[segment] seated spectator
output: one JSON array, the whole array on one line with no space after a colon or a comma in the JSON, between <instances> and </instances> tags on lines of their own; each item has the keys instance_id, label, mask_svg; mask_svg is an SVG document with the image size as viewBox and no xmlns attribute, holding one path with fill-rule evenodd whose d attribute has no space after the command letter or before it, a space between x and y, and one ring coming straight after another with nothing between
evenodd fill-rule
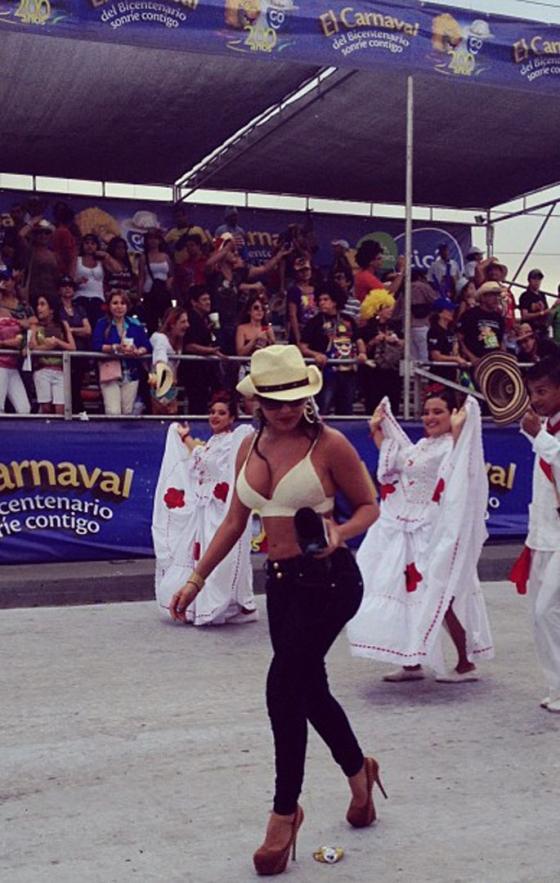
<instances>
[{"instance_id":1,"label":"seated spectator","mask_svg":"<svg viewBox=\"0 0 560 883\"><path fill-rule=\"evenodd\" d=\"M105 304L104 285L104 273L103 264L104 254L101 250L99 238L94 234L89 233L83 237L79 255L76 260L75 278L77 285L75 296L76 304L84 309L92 329L103 313Z\"/></svg>"},{"instance_id":2,"label":"seated spectator","mask_svg":"<svg viewBox=\"0 0 560 883\"><path fill-rule=\"evenodd\" d=\"M431 366L430 371L443 378L456 382L458 374L457 367L468 368L468 362L459 355L459 344L454 325L455 315L459 306L448 298L438 298L432 305L433 312L427 335L427 349L430 362L448 363L448 367Z\"/></svg>"},{"instance_id":3,"label":"seated spectator","mask_svg":"<svg viewBox=\"0 0 560 883\"><path fill-rule=\"evenodd\" d=\"M202 250L202 240L198 234L189 233L177 241L174 257L175 263L175 293L180 304L187 307L187 297L188 289L193 285L206 285L206 275L207 257Z\"/></svg>"},{"instance_id":4,"label":"seated spectator","mask_svg":"<svg viewBox=\"0 0 560 883\"><path fill-rule=\"evenodd\" d=\"M155 369L159 362L170 366L173 372L175 382L164 396L157 397L153 379L151 383L151 410L153 414L178 414L178 391L177 384L178 368L180 363L176 356L183 353L185 335L189 327L189 322L187 314L184 308L180 306L169 309L164 316L160 331L152 334L150 341L152 348L152 365Z\"/></svg>"},{"instance_id":5,"label":"seated spectator","mask_svg":"<svg viewBox=\"0 0 560 883\"><path fill-rule=\"evenodd\" d=\"M1 350L12 349L20 350L25 343L26 335L14 313L15 294L5 283L12 279L10 271L3 271L0 275L0 413L4 413L6 400L8 398L16 414L30 414L30 404L22 378L19 371L20 357L15 354L2 354Z\"/></svg>"},{"instance_id":6,"label":"seated spectator","mask_svg":"<svg viewBox=\"0 0 560 883\"><path fill-rule=\"evenodd\" d=\"M457 295L458 310L455 318L456 324L460 321L465 312L473 307L477 306L476 289L473 281L462 280L462 284L459 285Z\"/></svg>"},{"instance_id":7,"label":"seated spectator","mask_svg":"<svg viewBox=\"0 0 560 883\"><path fill-rule=\"evenodd\" d=\"M226 234L232 237L237 251L243 256L246 244L246 236L245 231L242 227L238 225L238 209L233 206L226 208L224 215L224 223L216 228L215 235L217 239L221 238Z\"/></svg>"},{"instance_id":8,"label":"seated spectator","mask_svg":"<svg viewBox=\"0 0 560 883\"><path fill-rule=\"evenodd\" d=\"M103 262L105 275L104 284L104 289L106 296L116 290L126 292L133 304L138 301L138 282L132 266L126 240L121 237L114 237L109 241Z\"/></svg>"},{"instance_id":9,"label":"seated spectator","mask_svg":"<svg viewBox=\"0 0 560 883\"><path fill-rule=\"evenodd\" d=\"M298 258L294 263L295 283L288 289L287 297L288 335L289 341L299 346L301 340L301 336L308 322L317 314L318 310L314 286L311 280L312 270L310 262L304 258Z\"/></svg>"},{"instance_id":10,"label":"seated spectator","mask_svg":"<svg viewBox=\"0 0 560 883\"><path fill-rule=\"evenodd\" d=\"M166 244L162 234L159 230L152 228L144 234L144 250L139 260L139 293L142 303L145 322L150 334L157 330L164 314L171 305L171 294L173 287L173 276L174 270L172 262L166 250Z\"/></svg>"},{"instance_id":11,"label":"seated spectator","mask_svg":"<svg viewBox=\"0 0 560 883\"><path fill-rule=\"evenodd\" d=\"M536 363L546 356L553 356L558 357L560 354L560 347L550 339L544 339L536 334L530 324L525 322L516 326L517 358L520 363Z\"/></svg>"},{"instance_id":12,"label":"seated spectator","mask_svg":"<svg viewBox=\"0 0 560 883\"><path fill-rule=\"evenodd\" d=\"M438 248L438 254L432 263L428 272L428 282L432 285L439 296L446 297L454 299L456 292L456 287L460 277L460 272L458 263L449 257L449 247L447 243L441 243Z\"/></svg>"},{"instance_id":13,"label":"seated spectator","mask_svg":"<svg viewBox=\"0 0 560 883\"><path fill-rule=\"evenodd\" d=\"M57 350L66 350L73 351L77 348L68 323L61 319L59 300L51 295L40 295L37 299L36 307L38 324L32 326L29 347L34 352ZM63 362L61 356L45 354L34 360L35 369L33 374L37 399L42 413L64 414L64 404Z\"/></svg>"},{"instance_id":14,"label":"seated spectator","mask_svg":"<svg viewBox=\"0 0 560 883\"><path fill-rule=\"evenodd\" d=\"M71 330L76 344L76 350L89 351L91 346L91 338L92 330L84 308L74 302L76 284L70 275L64 275L59 280L60 318L67 323ZM79 413L83 407L81 393L82 381L86 366L83 358L73 357L71 363L72 413Z\"/></svg>"},{"instance_id":15,"label":"seated spectator","mask_svg":"<svg viewBox=\"0 0 560 883\"><path fill-rule=\"evenodd\" d=\"M505 321L501 311L500 297L501 287L498 282L488 282L483 284L477 292L479 305L469 310L463 315L459 329L460 335L460 344L463 357L474 366L486 354L494 350L504 350Z\"/></svg>"},{"instance_id":16,"label":"seated spectator","mask_svg":"<svg viewBox=\"0 0 560 883\"><path fill-rule=\"evenodd\" d=\"M432 286L428 284L425 271L416 267L411 270L411 328L410 355L413 360L424 362L428 360L428 350L427 341L429 325L429 318L434 306L437 296Z\"/></svg>"},{"instance_id":17,"label":"seated spectator","mask_svg":"<svg viewBox=\"0 0 560 883\"><path fill-rule=\"evenodd\" d=\"M117 356L114 360L99 361L99 376L105 412L108 415L115 416L132 414L138 390L141 362L136 358L151 351L151 346L143 326L135 319L127 315L131 303L125 292L113 291L108 298L108 314L98 320L93 332L92 346L96 351Z\"/></svg>"},{"instance_id":18,"label":"seated spectator","mask_svg":"<svg viewBox=\"0 0 560 883\"><path fill-rule=\"evenodd\" d=\"M521 322L529 324L538 336L546 339L548 336L548 329L551 319L551 317L554 307L549 308L545 294L540 290L543 277L543 273L538 269L532 269L528 275L528 287L521 295L519 299L519 305L521 316Z\"/></svg>"},{"instance_id":19,"label":"seated spectator","mask_svg":"<svg viewBox=\"0 0 560 883\"><path fill-rule=\"evenodd\" d=\"M386 286L377 275L382 272L384 258L382 246L376 240L365 240L360 246L356 254L356 262L360 269L354 274L354 292L356 297L361 303L369 292L373 290L379 290L385 287L392 295L398 291L404 279L405 261L404 256L399 256L396 263L394 278Z\"/></svg>"},{"instance_id":20,"label":"seated spectator","mask_svg":"<svg viewBox=\"0 0 560 883\"><path fill-rule=\"evenodd\" d=\"M398 326L393 320L395 300L391 294L383 290L376 290L369 295L366 302L367 311L361 315L365 322L361 330L361 335L366 347L366 353L368 361L363 370L363 387L367 414L371 415L384 396L388 395L393 413L398 414L402 390L402 379L400 375L400 364L403 354L404 344Z\"/></svg>"},{"instance_id":21,"label":"seated spectator","mask_svg":"<svg viewBox=\"0 0 560 883\"><path fill-rule=\"evenodd\" d=\"M174 205L172 210L174 225L165 236L165 241L174 255L177 254L176 245L181 238L187 235L197 235L206 250L211 247L211 239L201 227L190 223L188 214L189 209L186 203L182 201ZM178 259L183 259L180 255Z\"/></svg>"},{"instance_id":22,"label":"seated spectator","mask_svg":"<svg viewBox=\"0 0 560 883\"><path fill-rule=\"evenodd\" d=\"M78 253L78 245L80 238L80 233L74 221L74 212L65 202L59 201L53 206L53 216L55 228L52 240L52 248L57 260L59 274L72 276L75 272Z\"/></svg>"},{"instance_id":23,"label":"seated spectator","mask_svg":"<svg viewBox=\"0 0 560 883\"><path fill-rule=\"evenodd\" d=\"M205 357L216 356L223 360L227 358L218 347L216 330L210 318L211 308L211 298L206 286L195 286L189 290L188 297L189 304L188 313L189 326L184 338L183 353ZM179 374L188 398L188 414L205 414L212 394L221 384L219 366L211 362L183 360L180 364Z\"/></svg>"},{"instance_id":24,"label":"seated spectator","mask_svg":"<svg viewBox=\"0 0 560 883\"><path fill-rule=\"evenodd\" d=\"M471 246L465 255L466 261L463 272L464 279L474 282L475 278L476 267L483 261L484 254L477 246Z\"/></svg>"},{"instance_id":25,"label":"seated spectator","mask_svg":"<svg viewBox=\"0 0 560 883\"><path fill-rule=\"evenodd\" d=\"M354 398L357 366L350 364L335 364L339 360L356 359L361 362L366 362L365 346L359 335L357 325L353 319L342 317L341 310L343 300L330 292L322 291L318 298L319 313L308 321L302 333L300 348L305 357L314 359L323 372L323 387L318 399L319 408L322 414L328 414L334 405L334 414L352 415Z\"/></svg>"},{"instance_id":26,"label":"seated spectator","mask_svg":"<svg viewBox=\"0 0 560 883\"><path fill-rule=\"evenodd\" d=\"M250 297L236 330L236 355L250 357L254 351L276 343L274 332L267 318L266 309L259 294L254 294Z\"/></svg>"},{"instance_id":27,"label":"seated spectator","mask_svg":"<svg viewBox=\"0 0 560 883\"><path fill-rule=\"evenodd\" d=\"M238 318L246 303L252 293L264 293L264 287L261 281L269 272L277 267L287 254L285 246L264 264L257 267L248 265L239 254L231 234L223 233L217 251L210 256L207 263L208 280L212 289L212 303L219 316L219 343L221 351L228 355L235 355L235 336Z\"/></svg>"}]
</instances>

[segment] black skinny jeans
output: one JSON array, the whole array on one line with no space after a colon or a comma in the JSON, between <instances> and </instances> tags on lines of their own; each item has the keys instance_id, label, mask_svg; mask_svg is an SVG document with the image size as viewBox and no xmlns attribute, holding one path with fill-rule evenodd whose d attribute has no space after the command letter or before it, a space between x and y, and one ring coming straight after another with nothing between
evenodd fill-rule
<instances>
[{"instance_id":1,"label":"black skinny jeans","mask_svg":"<svg viewBox=\"0 0 560 883\"><path fill-rule=\"evenodd\" d=\"M303 782L308 720L330 749L333 757L348 778L359 772L365 759L343 709L330 693L324 657L347 621L357 612L363 593L361 574L350 552L344 548L336 550L326 561L300 557L268 563L267 604L270 634L274 653L267 679L267 705L275 742L276 778L274 812L287 816L295 811Z\"/></svg>"}]
</instances>

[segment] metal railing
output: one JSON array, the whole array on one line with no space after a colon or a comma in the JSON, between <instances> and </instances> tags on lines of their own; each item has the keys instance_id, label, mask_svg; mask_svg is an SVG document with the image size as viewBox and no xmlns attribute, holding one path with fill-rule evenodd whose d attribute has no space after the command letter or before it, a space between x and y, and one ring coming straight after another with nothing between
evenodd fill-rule
<instances>
[{"instance_id":1,"label":"metal railing","mask_svg":"<svg viewBox=\"0 0 560 883\"><path fill-rule=\"evenodd\" d=\"M121 360L152 363L152 354L137 355L108 354L95 351L80 351L40 350L40 356L54 356L61 358L64 395L64 414L12 414L0 413L0 418L19 418L23 419L44 418L64 420L82 419L93 420L176 420L184 416L194 419L206 419L209 414L145 414L117 415L74 413L72 409L72 390L71 381L72 359L86 359L98 361ZM484 395L477 390L469 388L449 378L436 373L432 369L451 368L468 370L472 367L471 363L447 361L410 361L410 372L413 379L412 394L414 416L418 417L421 412L422 387L426 381L436 382L462 394L468 393L483 401ZM251 356L212 356L189 354L178 354L171 357L171 361L199 362L221 365L234 363L245 364L250 362ZM326 364L337 366L347 365L358 366L365 363L355 359L344 359L328 360ZM336 420L350 421L363 420L365 414L341 415L333 415ZM1 355L22 355L21 350L1 349ZM400 361L400 375L404 376L404 360ZM520 363L519 368L529 368L532 363ZM306 364L316 364L313 359L305 358ZM251 419L250 415L241 415L241 419ZM39 357L39 352L35 350L36 354L32 359ZM375 360L368 360L373 365Z\"/></svg>"}]
</instances>

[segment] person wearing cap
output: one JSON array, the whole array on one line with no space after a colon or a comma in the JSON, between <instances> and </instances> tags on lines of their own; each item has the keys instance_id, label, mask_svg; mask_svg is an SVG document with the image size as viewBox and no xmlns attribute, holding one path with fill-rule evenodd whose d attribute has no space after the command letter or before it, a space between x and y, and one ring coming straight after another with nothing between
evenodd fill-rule
<instances>
[{"instance_id":1,"label":"person wearing cap","mask_svg":"<svg viewBox=\"0 0 560 883\"><path fill-rule=\"evenodd\" d=\"M468 367L468 362L459 355L459 344L454 325L454 321L458 305L449 299L440 297L433 302L432 307L434 314L427 335L427 348L430 362L448 363L448 367L431 367L432 373L452 381L457 382L457 367Z\"/></svg>"},{"instance_id":2,"label":"person wearing cap","mask_svg":"<svg viewBox=\"0 0 560 883\"><path fill-rule=\"evenodd\" d=\"M477 291L478 305L464 313L459 330L462 355L474 366L486 354L494 350L505 350L504 343L505 321L501 311L501 285L496 282L486 282Z\"/></svg>"},{"instance_id":3,"label":"person wearing cap","mask_svg":"<svg viewBox=\"0 0 560 883\"><path fill-rule=\"evenodd\" d=\"M560 356L560 348L555 342L548 338L542 338L538 337L529 323L520 323L516 328L517 359L521 363L536 363L546 356Z\"/></svg>"},{"instance_id":4,"label":"person wearing cap","mask_svg":"<svg viewBox=\"0 0 560 883\"><path fill-rule=\"evenodd\" d=\"M532 500L529 509L529 527L524 549L510 573L510 580L516 583L519 594L528 594L532 613L535 647L548 689L547 695L539 704L550 713L560 713L560 357L546 357L528 369L525 377L530 399L530 407L521 420L521 431L528 439L535 455L533 469Z\"/></svg>"},{"instance_id":5,"label":"person wearing cap","mask_svg":"<svg viewBox=\"0 0 560 883\"><path fill-rule=\"evenodd\" d=\"M333 254L333 258L328 273L328 279L331 284L334 282L334 278L337 273L343 272L353 278L353 269L347 254L350 248L348 241L343 239L335 239L331 241L331 246Z\"/></svg>"},{"instance_id":6,"label":"person wearing cap","mask_svg":"<svg viewBox=\"0 0 560 883\"><path fill-rule=\"evenodd\" d=\"M456 287L461 275L458 263L449 257L449 248L448 244L444 242L438 246L438 254L430 266L428 273L428 281L434 288L439 295L453 299L456 293Z\"/></svg>"},{"instance_id":7,"label":"person wearing cap","mask_svg":"<svg viewBox=\"0 0 560 883\"><path fill-rule=\"evenodd\" d=\"M541 270L537 269L532 269L528 275L528 287L521 295L519 299L519 306L522 321L530 324L539 338L548 338L548 330L554 307L549 308L545 294L540 290L544 276Z\"/></svg>"},{"instance_id":8,"label":"person wearing cap","mask_svg":"<svg viewBox=\"0 0 560 883\"><path fill-rule=\"evenodd\" d=\"M92 330L85 309L74 301L76 284L70 275L63 275L59 278L58 291L60 299L60 318L67 323L71 330L76 344L76 350L88 351L91 347L91 340ZM78 413L82 410L83 404L81 394L82 381L86 366L83 359L75 357L71 359L71 374L72 408L73 413Z\"/></svg>"},{"instance_id":9,"label":"person wearing cap","mask_svg":"<svg viewBox=\"0 0 560 883\"><path fill-rule=\"evenodd\" d=\"M17 317L21 304L15 293L15 285L13 281L11 271L5 269L0 272L0 413L4 413L6 398L10 401L16 414L30 414L30 405L23 380L19 370L20 357L16 354L2 354L2 350L11 349L20 350L26 338L26 332Z\"/></svg>"},{"instance_id":10,"label":"person wearing cap","mask_svg":"<svg viewBox=\"0 0 560 883\"><path fill-rule=\"evenodd\" d=\"M217 227L214 234L216 238L222 237L225 233L229 233L233 238L237 252L242 253L246 245L246 235L245 231L238 223L238 209L234 206L229 206L224 213L224 223Z\"/></svg>"},{"instance_id":11,"label":"person wearing cap","mask_svg":"<svg viewBox=\"0 0 560 883\"><path fill-rule=\"evenodd\" d=\"M333 290L323 289L318 298L319 313L309 321L304 330L300 347L304 357L314 359L323 372L323 387L319 400L319 406L322 414L328 415L332 406L336 415L352 415L355 393L357 365L343 364L336 366L336 360L356 359L362 365L366 359L365 345L359 334L355 321L342 315L344 299Z\"/></svg>"},{"instance_id":12,"label":"person wearing cap","mask_svg":"<svg viewBox=\"0 0 560 883\"><path fill-rule=\"evenodd\" d=\"M466 280L474 281L477 266L481 263L484 257L483 251L476 246L471 246L465 255L466 261L464 267L463 274Z\"/></svg>"},{"instance_id":13,"label":"person wearing cap","mask_svg":"<svg viewBox=\"0 0 560 883\"><path fill-rule=\"evenodd\" d=\"M253 353L250 372L237 386L239 393L257 399L259 427L255 436L242 442L237 460L237 479L228 515L183 588L176 592L170 603L171 617L184 622L187 607L205 590L205 582L244 532L252 510L259 510L268 540L267 611L274 654L267 680L267 705L274 738L276 769L274 802L264 842L253 858L258 875L269 875L284 872L304 814L298 803L304 775L308 723L322 736L347 779L352 799L345 818L354 828L370 826L376 817L372 796L373 785L379 781L379 764L374 758L365 757L344 712L329 690L324 658L338 634L360 605L363 580L345 541L367 529L378 515L372 486L355 449L343 435L317 421L312 398L321 392L322 376L316 365L307 366L298 347L274 345ZM339 490L347 498L352 514L347 522L337 525L333 519L334 496Z\"/></svg>"},{"instance_id":14,"label":"person wearing cap","mask_svg":"<svg viewBox=\"0 0 560 883\"><path fill-rule=\"evenodd\" d=\"M29 222L23 225L19 231L20 241L23 245L22 254L24 258L26 274L25 283L26 300L34 307L38 296L43 294L56 296L58 279L60 274L56 257L52 249L53 226L39 215L31 218Z\"/></svg>"}]
</instances>

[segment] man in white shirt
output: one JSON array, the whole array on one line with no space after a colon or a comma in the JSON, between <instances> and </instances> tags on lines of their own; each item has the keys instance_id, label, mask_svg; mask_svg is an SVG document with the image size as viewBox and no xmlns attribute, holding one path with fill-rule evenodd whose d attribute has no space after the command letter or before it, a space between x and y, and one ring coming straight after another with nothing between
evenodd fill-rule
<instances>
[{"instance_id":1,"label":"man in white shirt","mask_svg":"<svg viewBox=\"0 0 560 883\"><path fill-rule=\"evenodd\" d=\"M428 272L428 280L442 297L453 299L456 293L456 286L460 278L460 271L458 263L449 257L449 247L445 242L438 246L438 255L432 263Z\"/></svg>"},{"instance_id":2,"label":"man in white shirt","mask_svg":"<svg viewBox=\"0 0 560 883\"><path fill-rule=\"evenodd\" d=\"M529 518L529 530L524 553L528 574L527 586L533 614L535 642L537 655L550 690L540 706L553 713L560 713L560 359L554 356L547 356L528 370L526 376L531 402L531 407L521 421L521 429L531 442L535 456L532 495Z\"/></svg>"}]
</instances>

